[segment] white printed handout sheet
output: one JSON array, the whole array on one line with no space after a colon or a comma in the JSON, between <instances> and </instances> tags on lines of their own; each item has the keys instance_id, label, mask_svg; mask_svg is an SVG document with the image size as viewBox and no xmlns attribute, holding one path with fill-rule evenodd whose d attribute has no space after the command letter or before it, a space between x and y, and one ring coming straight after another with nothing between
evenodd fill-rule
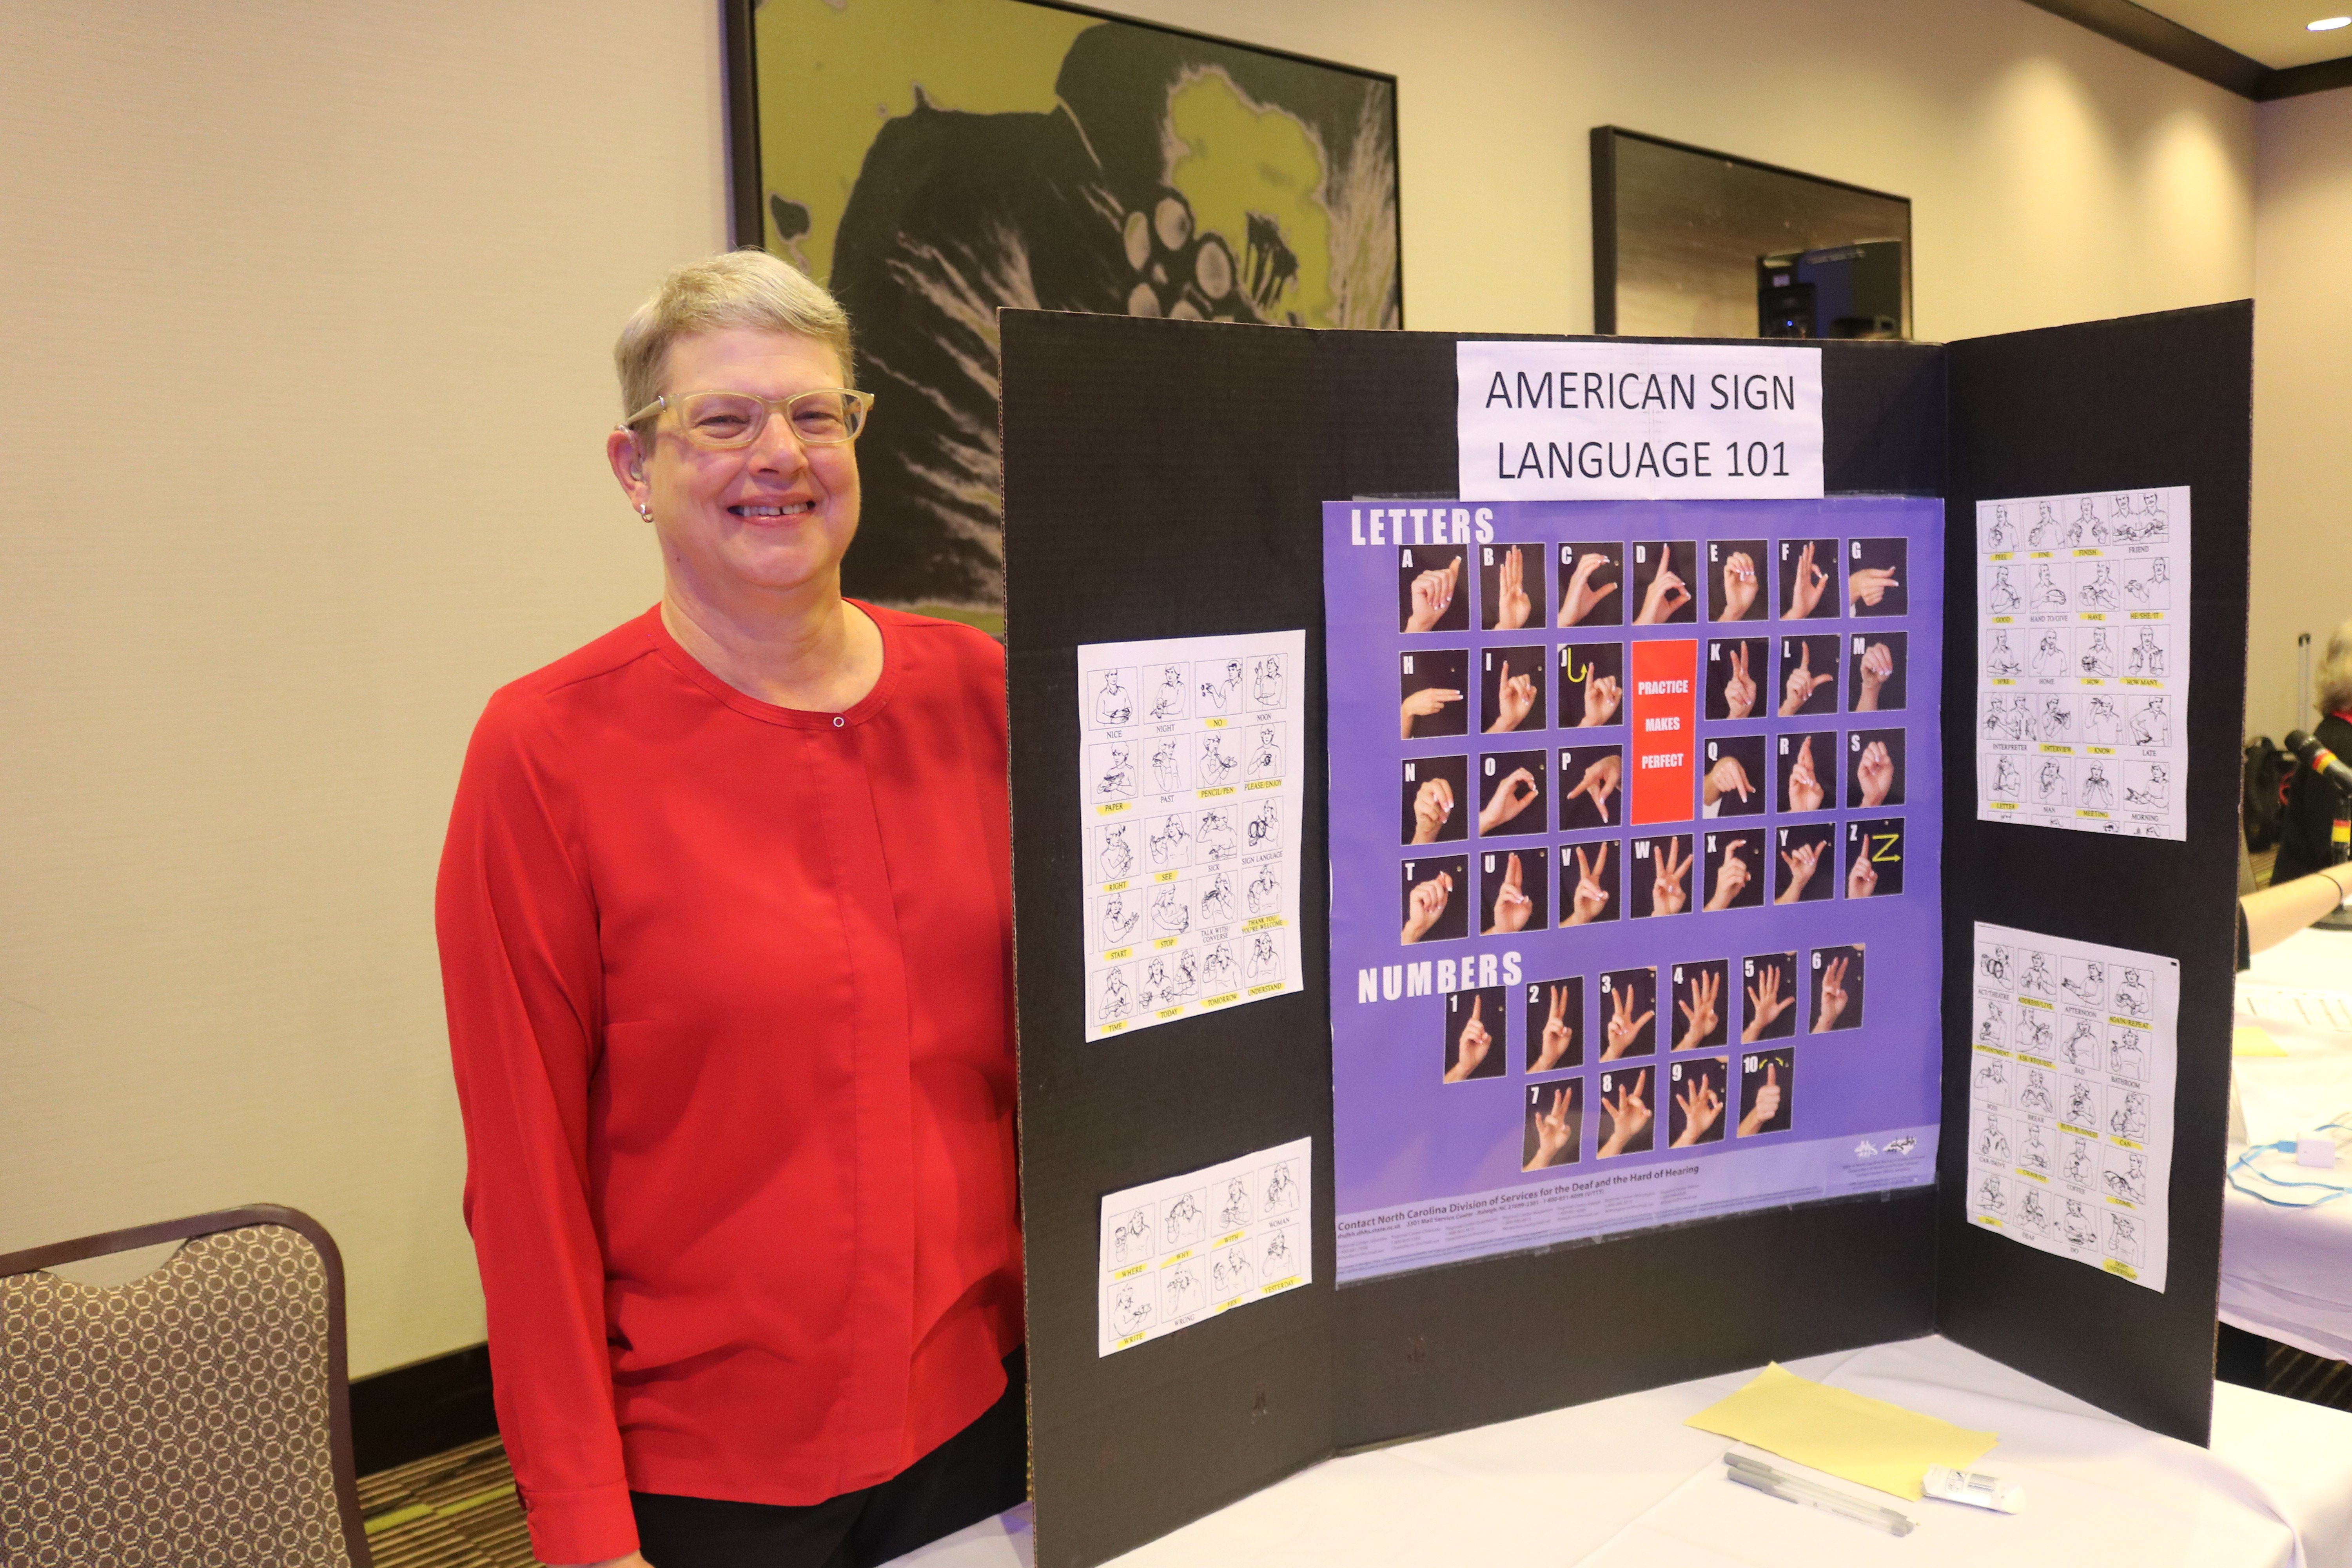
<instances>
[{"instance_id":1,"label":"white printed handout sheet","mask_svg":"<svg viewBox=\"0 0 2352 1568\"><path fill-rule=\"evenodd\" d=\"M1979 501L1977 505L1979 813L1980 819L2179 840L2185 838L2186 716L2189 688L2190 491L2173 488Z\"/></svg>"},{"instance_id":2,"label":"white printed handout sheet","mask_svg":"<svg viewBox=\"0 0 2352 1568\"><path fill-rule=\"evenodd\" d=\"M1967 1205L1970 1223L2160 1291L2165 1289L2177 1059L2179 965L2175 960L1979 922L1975 926Z\"/></svg>"},{"instance_id":3,"label":"white printed handout sheet","mask_svg":"<svg viewBox=\"0 0 2352 1568\"><path fill-rule=\"evenodd\" d=\"M1080 646L1078 650L1087 1040L1094 1040L1300 989L1298 913L1305 724L1302 689L1305 631Z\"/></svg>"},{"instance_id":4,"label":"white printed handout sheet","mask_svg":"<svg viewBox=\"0 0 2352 1568\"><path fill-rule=\"evenodd\" d=\"M1100 1210L1098 1355L1106 1356L1197 1321L1311 1282L1312 1139L1302 1139L1103 1197Z\"/></svg>"}]
</instances>

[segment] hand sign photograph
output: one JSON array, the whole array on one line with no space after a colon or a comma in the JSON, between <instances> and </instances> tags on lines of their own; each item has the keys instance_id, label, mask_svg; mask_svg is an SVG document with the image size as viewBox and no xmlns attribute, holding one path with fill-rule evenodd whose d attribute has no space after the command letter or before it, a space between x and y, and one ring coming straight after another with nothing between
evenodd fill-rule
<instances>
[{"instance_id":1,"label":"hand sign photograph","mask_svg":"<svg viewBox=\"0 0 2352 1568\"><path fill-rule=\"evenodd\" d=\"M1476 787L1479 796L1477 831L1481 838L1510 835L1540 835L1547 831L1547 796L1550 753L1544 750L1488 753L1479 759Z\"/></svg>"},{"instance_id":2,"label":"hand sign photograph","mask_svg":"<svg viewBox=\"0 0 2352 1568\"><path fill-rule=\"evenodd\" d=\"M1637 542L1631 546L1633 591L1639 598L1632 624L1638 626L1685 624L1696 621L1696 546L1693 542Z\"/></svg>"},{"instance_id":3,"label":"hand sign photograph","mask_svg":"<svg viewBox=\"0 0 2352 1568\"><path fill-rule=\"evenodd\" d=\"M1710 540L1706 546L1707 619L1714 622L1764 621L1772 618L1772 598L1766 587L1766 574L1771 562L1763 540Z\"/></svg>"},{"instance_id":4,"label":"hand sign photograph","mask_svg":"<svg viewBox=\"0 0 2352 1568\"><path fill-rule=\"evenodd\" d=\"M1759 706L1760 694L1769 686L1770 638L1746 637L1735 639L1710 639L1706 646L1704 710L1707 719L1714 721L1739 721L1760 717L1769 710Z\"/></svg>"},{"instance_id":5,"label":"hand sign photograph","mask_svg":"<svg viewBox=\"0 0 2352 1568\"><path fill-rule=\"evenodd\" d=\"M1860 1027L1863 1024L1864 948L1859 944L1812 950L1811 956L1811 1014L1807 1032L1819 1033Z\"/></svg>"},{"instance_id":6,"label":"hand sign photograph","mask_svg":"<svg viewBox=\"0 0 2352 1568\"><path fill-rule=\"evenodd\" d=\"M1655 1139L1652 1125L1654 1113L1649 1102L1652 1073L1651 1068L1601 1073L1597 1079L1598 1136L1597 1157L1604 1159L1622 1154L1647 1152Z\"/></svg>"},{"instance_id":7,"label":"hand sign photograph","mask_svg":"<svg viewBox=\"0 0 2352 1568\"><path fill-rule=\"evenodd\" d=\"M1549 603L1544 591L1544 567L1549 550L1541 543L1514 543L1479 545L1480 573L1480 626L1486 631L1509 631L1542 624L1538 607Z\"/></svg>"},{"instance_id":8,"label":"hand sign photograph","mask_svg":"<svg viewBox=\"0 0 2352 1568\"><path fill-rule=\"evenodd\" d=\"M1724 1115L1728 1103L1728 1064L1727 1058L1716 1058L1673 1062L1669 1068L1668 1129L1671 1148L1680 1149L1719 1141L1725 1136Z\"/></svg>"},{"instance_id":9,"label":"hand sign photograph","mask_svg":"<svg viewBox=\"0 0 2352 1568\"><path fill-rule=\"evenodd\" d=\"M1610 727L1623 722L1624 644L1613 642L1570 642L1560 646L1558 664L1559 726L1561 730Z\"/></svg>"},{"instance_id":10,"label":"hand sign photograph","mask_svg":"<svg viewBox=\"0 0 2352 1568\"><path fill-rule=\"evenodd\" d=\"M1500 986L1454 992L1447 997L1443 1081L1451 1085L1475 1079L1494 1079L1505 1076L1508 1066L1506 1041L1506 990Z\"/></svg>"},{"instance_id":11,"label":"hand sign photograph","mask_svg":"<svg viewBox=\"0 0 2352 1568\"><path fill-rule=\"evenodd\" d=\"M1543 686L1547 677L1548 649L1540 645L1486 648L1481 655L1481 730L1487 734L1545 729L1547 721Z\"/></svg>"},{"instance_id":12,"label":"hand sign photograph","mask_svg":"<svg viewBox=\"0 0 2352 1568\"><path fill-rule=\"evenodd\" d=\"M1570 1079L1544 1084L1532 1084L1527 1087L1522 1147L1522 1172L1534 1172L1577 1163L1579 1153L1581 1080Z\"/></svg>"},{"instance_id":13,"label":"hand sign photograph","mask_svg":"<svg viewBox=\"0 0 2352 1568\"><path fill-rule=\"evenodd\" d=\"M1743 1138L1789 1131L1793 1120L1793 1051L1784 1048L1769 1052L1743 1052L1740 1100L1742 1110L1737 1128L1737 1136Z\"/></svg>"},{"instance_id":14,"label":"hand sign photograph","mask_svg":"<svg viewBox=\"0 0 2352 1568\"><path fill-rule=\"evenodd\" d=\"M1604 972L1600 980L1599 1005L1601 1009L1603 1044L1598 1060L1606 1062L1630 1056L1647 1056L1656 1052L1657 971L1650 967Z\"/></svg>"},{"instance_id":15,"label":"hand sign photograph","mask_svg":"<svg viewBox=\"0 0 2352 1568\"><path fill-rule=\"evenodd\" d=\"M1413 547L1399 552L1398 573L1402 626L1407 634L1466 631L1470 624L1470 585L1465 582L1465 551L1463 547Z\"/></svg>"},{"instance_id":16,"label":"hand sign photograph","mask_svg":"<svg viewBox=\"0 0 2352 1568\"><path fill-rule=\"evenodd\" d=\"M1622 821L1622 802L1616 798L1623 786L1622 748L1616 745L1591 745L1563 749L1558 755L1559 776L1563 786L1559 826L1562 832L1610 826Z\"/></svg>"},{"instance_id":17,"label":"hand sign photograph","mask_svg":"<svg viewBox=\"0 0 2352 1568\"><path fill-rule=\"evenodd\" d=\"M1466 838L1470 821L1469 758L1465 755L1413 758L1402 763L1402 842L1410 847Z\"/></svg>"},{"instance_id":18,"label":"hand sign photograph","mask_svg":"<svg viewBox=\"0 0 2352 1568\"><path fill-rule=\"evenodd\" d=\"M1782 718L1835 713L1838 710L1838 687L1842 638L1834 635L1810 637L1786 637L1780 639L1780 675L1776 712Z\"/></svg>"},{"instance_id":19,"label":"hand sign photograph","mask_svg":"<svg viewBox=\"0 0 2352 1568\"><path fill-rule=\"evenodd\" d=\"M1558 551L1559 593L1554 623L1559 627L1614 626L1625 621L1622 568L1625 546L1618 543L1564 543Z\"/></svg>"},{"instance_id":20,"label":"hand sign photograph","mask_svg":"<svg viewBox=\"0 0 2352 1568\"><path fill-rule=\"evenodd\" d=\"M1833 538L1812 540L1780 540L1777 545L1780 574L1779 606L1781 618L1789 620L1835 618L1841 615L1839 541Z\"/></svg>"},{"instance_id":21,"label":"hand sign photograph","mask_svg":"<svg viewBox=\"0 0 2352 1568\"><path fill-rule=\"evenodd\" d=\"M1456 857L1407 861L1403 868L1403 921L1401 941L1406 944L1457 940L1467 933L1470 896L1467 857Z\"/></svg>"},{"instance_id":22,"label":"hand sign photograph","mask_svg":"<svg viewBox=\"0 0 2352 1568\"><path fill-rule=\"evenodd\" d=\"M1573 840L1558 847L1561 894L1560 919L1561 927L1583 926L1617 921L1623 905L1617 893L1622 870L1622 845L1611 839Z\"/></svg>"},{"instance_id":23,"label":"hand sign photograph","mask_svg":"<svg viewBox=\"0 0 2352 1568\"><path fill-rule=\"evenodd\" d=\"M1580 975L1525 985L1526 1070L1530 1076L1584 1065L1584 979Z\"/></svg>"}]
</instances>

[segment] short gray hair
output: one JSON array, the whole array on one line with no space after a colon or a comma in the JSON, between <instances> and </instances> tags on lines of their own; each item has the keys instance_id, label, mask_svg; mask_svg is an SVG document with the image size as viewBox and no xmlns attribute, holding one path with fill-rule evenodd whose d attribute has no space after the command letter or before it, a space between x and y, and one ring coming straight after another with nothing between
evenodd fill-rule
<instances>
[{"instance_id":1,"label":"short gray hair","mask_svg":"<svg viewBox=\"0 0 2352 1568\"><path fill-rule=\"evenodd\" d=\"M740 328L772 331L815 340L835 351L845 379L854 375L849 317L833 296L797 268L764 250L745 247L675 267L628 319L614 349L625 419L662 395L668 352L679 339L697 333Z\"/></svg>"},{"instance_id":2,"label":"short gray hair","mask_svg":"<svg viewBox=\"0 0 2352 1568\"><path fill-rule=\"evenodd\" d=\"M2328 641L2324 658L2315 677L2315 694L2322 714L2352 711L2352 620L2347 620L2336 628Z\"/></svg>"}]
</instances>

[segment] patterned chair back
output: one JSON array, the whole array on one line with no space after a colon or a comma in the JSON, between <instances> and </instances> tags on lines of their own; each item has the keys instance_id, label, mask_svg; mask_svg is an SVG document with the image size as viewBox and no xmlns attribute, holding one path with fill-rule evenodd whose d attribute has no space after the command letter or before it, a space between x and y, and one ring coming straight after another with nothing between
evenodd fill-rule
<instances>
[{"instance_id":1,"label":"patterned chair back","mask_svg":"<svg viewBox=\"0 0 2352 1568\"><path fill-rule=\"evenodd\" d=\"M370 1568L352 1465L340 1255L322 1226L296 1210L256 1205L0 1257L0 1563L15 1568ZM45 1271L50 1266L174 1240L185 1243L154 1272L110 1289L77 1284Z\"/></svg>"}]
</instances>

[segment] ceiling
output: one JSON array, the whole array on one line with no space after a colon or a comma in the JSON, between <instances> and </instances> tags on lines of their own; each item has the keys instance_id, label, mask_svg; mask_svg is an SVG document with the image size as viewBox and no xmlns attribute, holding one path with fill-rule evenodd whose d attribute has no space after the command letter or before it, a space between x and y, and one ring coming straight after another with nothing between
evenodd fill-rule
<instances>
[{"instance_id":1,"label":"ceiling","mask_svg":"<svg viewBox=\"0 0 2352 1568\"><path fill-rule=\"evenodd\" d=\"M2352 27L2320 33L2306 31L2306 23L2325 16L2352 14L2352 0L2137 0L2141 6L2275 70L2352 55Z\"/></svg>"}]
</instances>

